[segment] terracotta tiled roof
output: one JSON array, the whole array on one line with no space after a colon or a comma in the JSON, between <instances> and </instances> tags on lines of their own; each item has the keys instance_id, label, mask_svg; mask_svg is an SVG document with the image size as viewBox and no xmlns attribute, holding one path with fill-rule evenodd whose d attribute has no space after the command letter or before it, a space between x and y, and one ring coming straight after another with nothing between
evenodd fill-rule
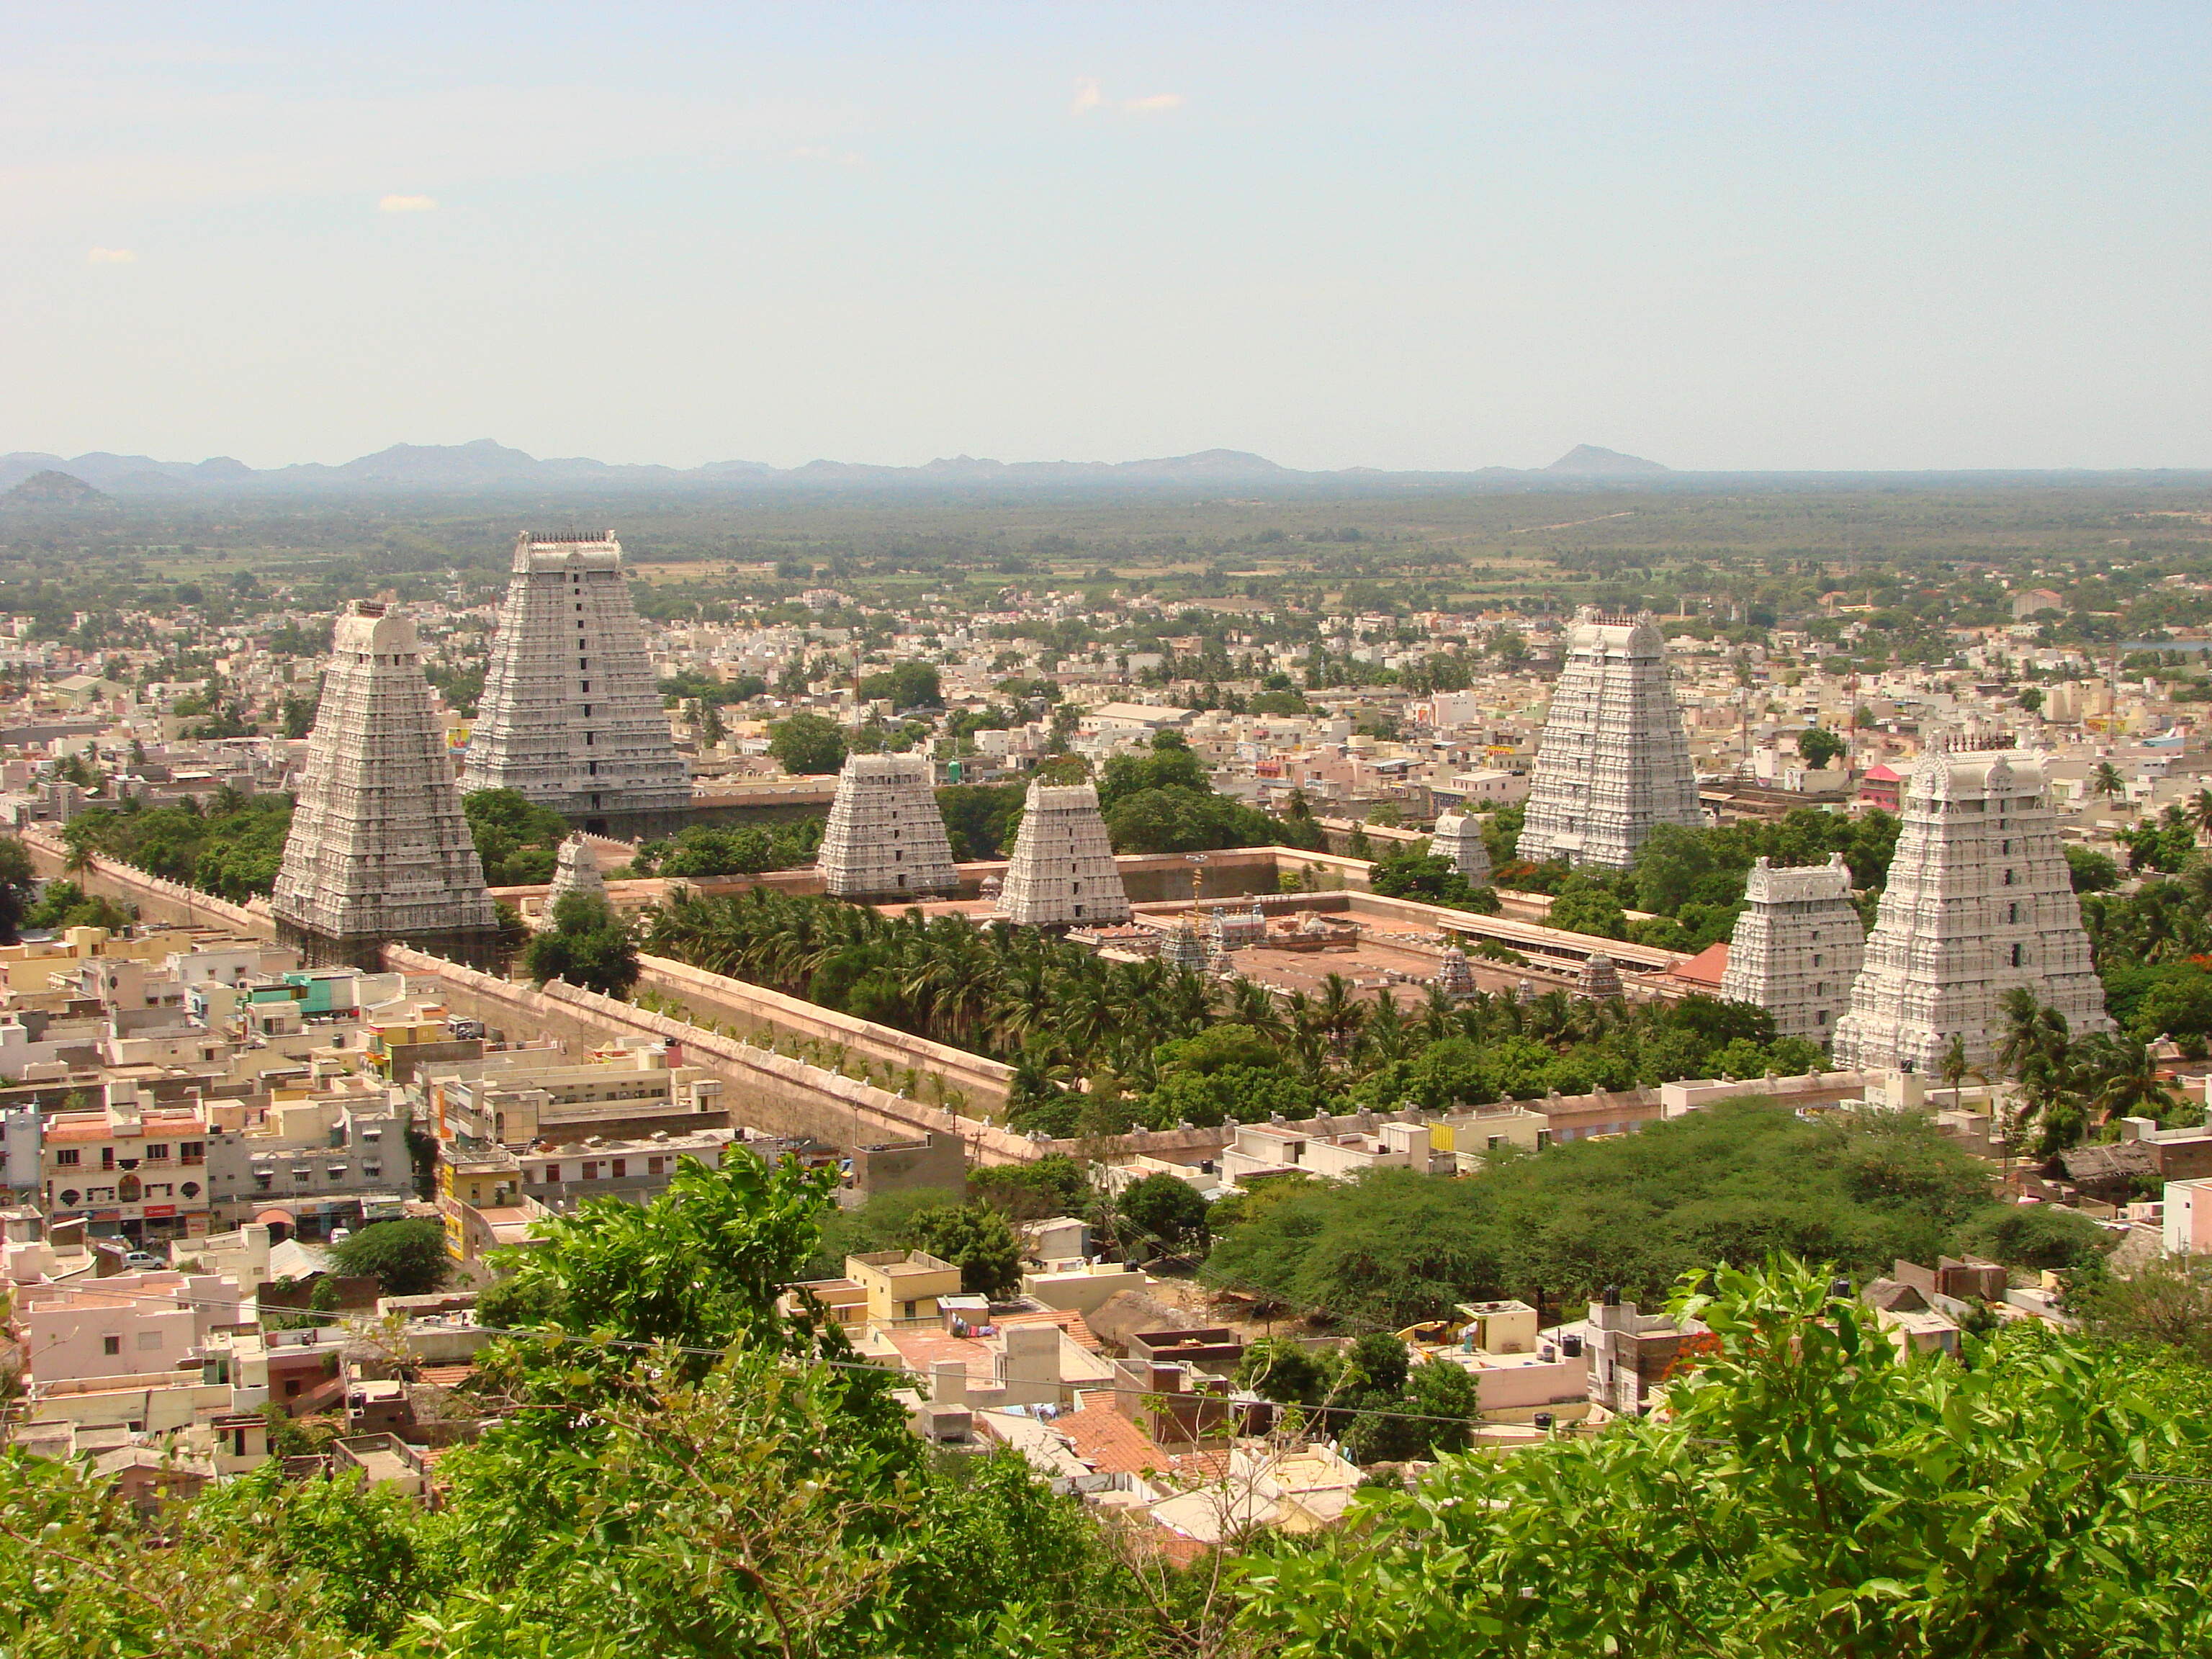
<instances>
[{"instance_id":1,"label":"terracotta tiled roof","mask_svg":"<svg viewBox=\"0 0 2212 1659\"><path fill-rule=\"evenodd\" d=\"M1717 988L1721 984L1725 970L1729 950L1729 941L1721 941L1707 947L1672 969L1670 976Z\"/></svg>"},{"instance_id":2,"label":"terracotta tiled roof","mask_svg":"<svg viewBox=\"0 0 2212 1659\"><path fill-rule=\"evenodd\" d=\"M1053 1425L1066 1437L1077 1454L1100 1473L1134 1474L1166 1468L1171 1460L1136 1424L1107 1407L1090 1404L1055 1419Z\"/></svg>"}]
</instances>

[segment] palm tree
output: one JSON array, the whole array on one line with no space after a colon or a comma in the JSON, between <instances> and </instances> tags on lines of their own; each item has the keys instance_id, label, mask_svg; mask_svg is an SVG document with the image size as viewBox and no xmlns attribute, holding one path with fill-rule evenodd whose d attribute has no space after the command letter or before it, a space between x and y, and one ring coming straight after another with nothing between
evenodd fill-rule
<instances>
[{"instance_id":1,"label":"palm tree","mask_svg":"<svg viewBox=\"0 0 2212 1659\"><path fill-rule=\"evenodd\" d=\"M82 878L92 872L96 856L89 836L76 836L70 838L68 843L69 850L64 862L64 873L81 884Z\"/></svg>"},{"instance_id":2,"label":"palm tree","mask_svg":"<svg viewBox=\"0 0 2212 1659\"><path fill-rule=\"evenodd\" d=\"M2187 817L2200 836L2212 836L2212 787L2200 788L2187 804Z\"/></svg>"},{"instance_id":3,"label":"palm tree","mask_svg":"<svg viewBox=\"0 0 2212 1659\"><path fill-rule=\"evenodd\" d=\"M2094 1091L2090 1101L2107 1124L2126 1116L2148 1116L2161 1120L2179 1103L2176 1091L2160 1073L2149 1044L2132 1035L2106 1034L2085 1045L2087 1066Z\"/></svg>"},{"instance_id":4,"label":"palm tree","mask_svg":"<svg viewBox=\"0 0 2212 1659\"><path fill-rule=\"evenodd\" d=\"M1964 1044L1963 1035L1954 1034L1942 1059L1940 1070L1945 1082L1951 1089L1954 1095L1954 1111L1959 1109L1963 1082L1967 1076L1973 1076L1981 1081L1981 1075L1972 1064Z\"/></svg>"},{"instance_id":5,"label":"palm tree","mask_svg":"<svg viewBox=\"0 0 2212 1659\"><path fill-rule=\"evenodd\" d=\"M2093 793L2105 797L2108 802L2126 792L2124 778L2115 765L2108 760L2099 763L2090 776L2090 789Z\"/></svg>"}]
</instances>

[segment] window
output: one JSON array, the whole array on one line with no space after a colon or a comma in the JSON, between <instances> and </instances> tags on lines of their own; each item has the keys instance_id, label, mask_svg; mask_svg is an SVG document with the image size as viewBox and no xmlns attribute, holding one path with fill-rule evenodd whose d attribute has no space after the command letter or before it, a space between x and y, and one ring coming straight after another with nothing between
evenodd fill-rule
<instances>
[{"instance_id":1,"label":"window","mask_svg":"<svg viewBox=\"0 0 2212 1659\"><path fill-rule=\"evenodd\" d=\"M617 1158L611 1161L611 1176L615 1178L625 1177L627 1159Z\"/></svg>"},{"instance_id":2,"label":"window","mask_svg":"<svg viewBox=\"0 0 2212 1659\"><path fill-rule=\"evenodd\" d=\"M664 1158L653 1156L647 1160L647 1175L657 1176L664 1173Z\"/></svg>"},{"instance_id":3,"label":"window","mask_svg":"<svg viewBox=\"0 0 2212 1659\"><path fill-rule=\"evenodd\" d=\"M561 1179L561 1171L562 1166L558 1164L550 1164L545 1166L543 1180L548 1183L557 1183Z\"/></svg>"},{"instance_id":4,"label":"window","mask_svg":"<svg viewBox=\"0 0 2212 1659\"><path fill-rule=\"evenodd\" d=\"M254 1177L257 1188L266 1191L273 1183L273 1171L263 1170L254 1171Z\"/></svg>"},{"instance_id":5,"label":"window","mask_svg":"<svg viewBox=\"0 0 2212 1659\"><path fill-rule=\"evenodd\" d=\"M364 1179L373 1181L381 1179L381 1165L370 1164L364 1166L362 1172Z\"/></svg>"},{"instance_id":6,"label":"window","mask_svg":"<svg viewBox=\"0 0 2212 1659\"><path fill-rule=\"evenodd\" d=\"M2003 873L2003 884L2008 886L2013 885L2014 879L2014 872L2008 867Z\"/></svg>"},{"instance_id":7,"label":"window","mask_svg":"<svg viewBox=\"0 0 2212 1659\"><path fill-rule=\"evenodd\" d=\"M56 1152L56 1163L58 1167L67 1168L79 1167L81 1161L81 1151L76 1148L61 1148Z\"/></svg>"},{"instance_id":8,"label":"window","mask_svg":"<svg viewBox=\"0 0 2212 1659\"><path fill-rule=\"evenodd\" d=\"M2011 966L2017 968L2023 965L2023 946L2016 943L2011 946Z\"/></svg>"},{"instance_id":9,"label":"window","mask_svg":"<svg viewBox=\"0 0 2212 1659\"><path fill-rule=\"evenodd\" d=\"M170 1148L167 1144L149 1144L143 1149L143 1158L148 1162L164 1162L169 1158Z\"/></svg>"},{"instance_id":10,"label":"window","mask_svg":"<svg viewBox=\"0 0 2212 1659\"><path fill-rule=\"evenodd\" d=\"M103 1354L110 1356L119 1355L121 1351L121 1340L119 1335L107 1335L103 1338Z\"/></svg>"},{"instance_id":11,"label":"window","mask_svg":"<svg viewBox=\"0 0 2212 1659\"><path fill-rule=\"evenodd\" d=\"M179 1145L179 1152L180 1162L188 1164L196 1164L204 1162L204 1142L184 1142Z\"/></svg>"},{"instance_id":12,"label":"window","mask_svg":"<svg viewBox=\"0 0 2212 1659\"><path fill-rule=\"evenodd\" d=\"M198 1182L190 1181L181 1183L179 1189L181 1195L187 1200L196 1199L202 1190Z\"/></svg>"}]
</instances>

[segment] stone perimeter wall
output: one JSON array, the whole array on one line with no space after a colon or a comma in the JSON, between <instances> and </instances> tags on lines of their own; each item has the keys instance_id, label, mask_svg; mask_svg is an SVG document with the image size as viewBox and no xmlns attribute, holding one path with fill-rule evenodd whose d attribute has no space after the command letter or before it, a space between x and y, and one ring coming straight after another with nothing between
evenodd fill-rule
<instances>
[{"instance_id":1,"label":"stone perimeter wall","mask_svg":"<svg viewBox=\"0 0 2212 1659\"><path fill-rule=\"evenodd\" d=\"M989 1116L1003 1115L1012 1084L1012 1069L1005 1064L744 981L718 975L671 959L641 954L639 988L680 1002L695 1014L749 1032L769 1031L790 1034L847 1052L873 1065L917 1073L915 1093L940 1103Z\"/></svg>"},{"instance_id":2,"label":"stone perimeter wall","mask_svg":"<svg viewBox=\"0 0 2212 1659\"><path fill-rule=\"evenodd\" d=\"M274 939L276 924L265 908L239 905L105 857L95 857L88 872L74 878L88 894L137 905L145 920L222 929L245 937ZM42 878L63 878L70 850L64 840L45 830L27 828L17 833L35 869Z\"/></svg>"},{"instance_id":3,"label":"stone perimeter wall","mask_svg":"<svg viewBox=\"0 0 2212 1659\"><path fill-rule=\"evenodd\" d=\"M972 1161L989 1165L1030 1162L1051 1146L750 1044L743 1040L556 981L539 990L396 945L385 947L388 969L439 981L441 998L451 1012L501 1027L594 1043L611 1039L680 1043L685 1061L710 1069L726 1082L725 1104L732 1123L776 1133L807 1135L843 1146L918 1139L931 1131L960 1136Z\"/></svg>"}]
</instances>

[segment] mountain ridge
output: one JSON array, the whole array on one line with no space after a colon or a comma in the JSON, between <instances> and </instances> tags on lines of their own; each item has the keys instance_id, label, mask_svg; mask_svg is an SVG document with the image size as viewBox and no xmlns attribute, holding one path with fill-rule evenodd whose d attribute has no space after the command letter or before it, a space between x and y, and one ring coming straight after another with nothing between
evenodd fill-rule
<instances>
[{"instance_id":1,"label":"mountain ridge","mask_svg":"<svg viewBox=\"0 0 2212 1659\"><path fill-rule=\"evenodd\" d=\"M39 472L59 472L118 496L145 498L247 488L416 488L436 490L555 485L679 487L847 483L994 484L1117 483L1207 485L1331 479L1371 481L1537 476L1533 471L1494 466L1466 472L1393 471L1365 467L1309 471L1289 468L1250 452L1224 448L1125 461L1004 461L962 454L906 466L818 459L787 469L738 459L681 469L657 464L611 464L585 457L538 458L488 438L456 445L398 445L337 465L313 462L257 471L227 455L195 462L160 461L148 456L93 452L70 459L36 451L0 455L0 491Z\"/></svg>"}]
</instances>

